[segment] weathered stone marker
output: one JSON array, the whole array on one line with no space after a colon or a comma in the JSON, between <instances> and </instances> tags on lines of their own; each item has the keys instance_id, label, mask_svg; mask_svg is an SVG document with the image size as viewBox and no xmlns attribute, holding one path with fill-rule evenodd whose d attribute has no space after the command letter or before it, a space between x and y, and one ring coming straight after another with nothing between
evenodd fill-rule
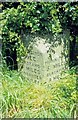
<instances>
[{"instance_id":1,"label":"weathered stone marker","mask_svg":"<svg viewBox=\"0 0 78 120\"><path fill-rule=\"evenodd\" d=\"M55 80L59 79L61 76L61 72L68 68L69 60L69 34L66 32L57 36L52 36L52 34L48 34L40 35L38 34L34 35L36 34L32 34L24 35L23 37L24 45L28 45L26 44L28 40L34 41L32 42L31 42L32 44L33 42L31 51L28 55L23 66L22 72L24 76L25 76L27 80L31 80L36 81L44 80L48 81Z\"/></svg>"}]
</instances>

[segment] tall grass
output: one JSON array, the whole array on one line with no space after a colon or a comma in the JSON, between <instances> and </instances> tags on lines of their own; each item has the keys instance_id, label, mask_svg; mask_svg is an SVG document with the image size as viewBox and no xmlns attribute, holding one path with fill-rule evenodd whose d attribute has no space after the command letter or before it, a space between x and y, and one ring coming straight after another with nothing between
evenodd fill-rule
<instances>
[{"instance_id":1,"label":"tall grass","mask_svg":"<svg viewBox=\"0 0 78 120\"><path fill-rule=\"evenodd\" d=\"M13 117L18 118L18 117L23 118L70 118L71 116L72 110L74 106L76 103L76 75L74 74L70 74L70 73L64 78L57 81L55 81L47 83L43 82L37 83L30 81L25 80L23 76L21 76L20 72L14 71L4 70L3 73L1 71L0 74L2 81L2 86L0 89L0 90L2 93L1 97L0 98L2 102L1 109L2 113L2 117L6 117L5 118L9 117Z\"/></svg>"}]
</instances>

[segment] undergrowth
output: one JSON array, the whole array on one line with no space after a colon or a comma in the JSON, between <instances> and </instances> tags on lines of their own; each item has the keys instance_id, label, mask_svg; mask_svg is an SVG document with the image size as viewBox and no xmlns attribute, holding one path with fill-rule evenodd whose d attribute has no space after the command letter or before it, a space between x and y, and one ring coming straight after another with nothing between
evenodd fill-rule
<instances>
[{"instance_id":1,"label":"undergrowth","mask_svg":"<svg viewBox=\"0 0 78 120\"><path fill-rule=\"evenodd\" d=\"M0 80L2 81L2 85L0 91L2 93L0 98L2 102L1 104L2 118L12 117L17 118L71 118L72 109L76 103L76 77L75 73L70 72L67 76L62 79L55 81L48 82L48 83L43 81L39 83L37 83L30 81L25 80L23 76L21 76L20 72L15 71L3 70L3 72L0 71Z\"/></svg>"}]
</instances>

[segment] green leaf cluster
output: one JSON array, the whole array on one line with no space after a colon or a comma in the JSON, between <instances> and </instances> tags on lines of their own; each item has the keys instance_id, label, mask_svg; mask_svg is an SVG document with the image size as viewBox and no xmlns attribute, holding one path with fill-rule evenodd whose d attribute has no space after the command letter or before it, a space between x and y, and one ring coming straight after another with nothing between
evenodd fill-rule
<instances>
[{"instance_id":1,"label":"green leaf cluster","mask_svg":"<svg viewBox=\"0 0 78 120\"><path fill-rule=\"evenodd\" d=\"M65 28L70 30L70 32L73 25L75 26L75 29L78 25L78 5L77 3L69 2L66 3L62 2L63 3L55 2L20 2L20 1L16 3L9 2L0 4L3 9L3 12L0 14L1 18L1 22L0 20L1 25L0 32L2 35L3 39L3 43L9 42L16 41L18 46L17 49L18 49L19 45L22 52L22 50L21 43L20 46L18 41L21 41L21 34L31 32L29 33L40 32L38 33L45 31L52 32L54 34L62 32L62 28L64 30ZM76 34L73 32L74 36ZM21 54L20 52L20 56L21 58ZM72 30L75 31L74 29ZM24 51L23 54L24 56Z\"/></svg>"},{"instance_id":2,"label":"green leaf cluster","mask_svg":"<svg viewBox=\"0 0 78 120\"><path fill-rule=\"evenodd\" d=\"M15 41L17 46L17 50L19 51L18 57L20 57L20 58L24 55L25 55L24 45L22 43L21 38L22 30L24 34L24 32L29 32L31 33L36 32L40 32L45 31L45 30L49 32L49 31L54 33L57 32L57 33L61 31L60 25L61 26L57 15L57 11L58 11L56 7L58 3L51 3L47 2L49 3L40 2L26 3L20 2L18 6L17 5L17 9L12 3L8 4L10 3L1 4L3 5L3 13L1 13L1 26L2 26L1 28L1 32L3 39L2 38L4 46L3 47L3 52L5 48L6 50L6 45L7 41L9 43L10 41L10 45L13 41ZM6 7L7 6L9 7Z\"/></svg>"}]
</instances>

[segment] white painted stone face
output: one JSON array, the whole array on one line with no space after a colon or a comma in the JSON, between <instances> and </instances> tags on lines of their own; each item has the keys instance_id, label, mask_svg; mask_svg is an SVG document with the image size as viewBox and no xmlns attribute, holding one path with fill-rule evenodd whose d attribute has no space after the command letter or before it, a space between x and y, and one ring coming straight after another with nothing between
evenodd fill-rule
<instances>
[{"instance_id":1,"label":"white painted stone face","mask_svg":"<svg viewBox=\"0 0 78 120\"><path fill-rule=\"evenodd\" d=\"M48 38L46 34L44 37L39 35L39 36L37 35L33 37L33 35L31 35L27 37L24 36L24 41L25 43L28 39L33 39L34 43L32 45L32 49L30 53L28 55L23 66L22 72L24 76L25 76L27 80L37 81L46 80L46 82L54 80L58 80L60 78L61 74L61 72L65 70L68 65L68 59L69 53L68 46L69 48L68 43L68 38L67 34L63 34L62 36L55 38L57 39L52 39L54 38L50 36L52 35L48 35ZM46 42L49 37L52 42L51 43L47 42ZM61 41L60 45L59 42L59 41Z\"/></svg>"}]
</instances>

